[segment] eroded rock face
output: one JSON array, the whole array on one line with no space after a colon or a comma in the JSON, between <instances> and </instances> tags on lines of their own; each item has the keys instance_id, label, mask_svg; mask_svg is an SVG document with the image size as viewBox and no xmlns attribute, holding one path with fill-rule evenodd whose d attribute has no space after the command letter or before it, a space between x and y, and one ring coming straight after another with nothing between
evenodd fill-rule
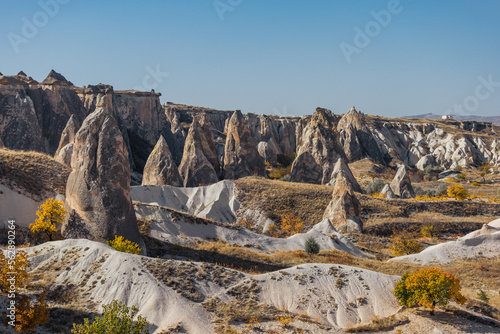
<instances>
[{"instance_id":1,"label":"eroded rock face","mask_svg":"<svg viewBox=\"0 0 500 334\"><path fill-rule=\"evenodd\" d=\"M362 189L358 183L352 172L348 166L342 158L340 158L335 165L332 173L330 183L329 181L328 185L335 185L335 183L339 176L339 174L341 174L343 179L346 179L350 183L353 190L353 191L363 193Z\"/></svg>"},{"instance_id":2,"label":"eroded rock face","mask_svg":"<svg viewBox=\"0 0 500 334\"><path fill-rule=\"evenodd\" d=\"M211 162L207 157L205 153L208 153L211 158L215 157L217 159L216 152L211 151L212 147L215 149L211 135L208 138L208 134L203 129L197 118L192 121L184 147L184 151L182 160L179 169L180 174L183 179L183 185L186 187L196 187L202 185L207 185L218 182L217 174ZM211 145L206 141L211 140Z\"/></svg>"},{"instance_id":3,"label":"eroded rock face","mask_svg":"<svg viewBox=\"0 0 500 334\"><path fill-rule=\"evenodd\" d=\"M274 138L270 138L267 142L263 141L259 142L258 146L257 146L259 154L264 160L269 162L273 165L277 163L277 158L279 153L280 155L280 150Z\"/></svg>"},{"instance_id":4,"label":"eroded rock face","mask_svg":"<svg viewBox=\"0 0 500 334\"><path fill-rule=\"evenodd\" d=\"M73 84L64 77L64 76L57 72L53 70L51 70L51 71L44 81L41 83L44 85L64 85L73 86Z\"/></svg>"},{"instance_id":5,"label":"eroded rock face","mask_svg":"<svg viewBox=\"0 0 500 334\"><path fill-rule=\"evenodd\" d=\"M360 219L361 206L355 194L355 188L359 187L359 185L354 178L354 181L348 176L353 174L352 173L346 164L342 170L337 173L334 183L334 188L332 194L332 200L327 207L324 214L324 218L328 218L339 232L362 232L363 224L361 218ZM339 165L343 165L340 161Z\"/></svg>"},{"instance_id":6,"label":"eroded rock face","mask_svg":"<svg viewBox=\"0 0 500 334\"><path fill-rule=\"evenodd\" d=\"M259 154L256 144L247 123L240 110L236 110L231 117L227 124L226 135L227 133L224 156L224 175L226 179L236 179L253 175L264 175L264 165L262 157Z\"/></svg>"},{"instance_id":7,"label":"eroded rock face","mask_svg":"<svg viewBox=\"0 0 500 334\"><path fill-rule=\"evenodd\" d=\"M317 163L315 158L310 153L306 151L297 157L294 161L292 165L291 173L290 177L290 181L295 182L312 183L317 184L319 180L323 177L323 168Z\"/></svg>"},{"instance_id":8,"label":"eroded rock face","mask_svg":"<svg viewBox=\"0 0 500 334\"><path fill-rule=\"evenodd\" d=\"M150 155L146 163L143 176L142 185L153 185L157 186L170 185L177 187L183 186L183 181L175 164L171 153L165 140L162 135Z\"/></svg>"},{"instance_id":9,"label":"eroded rock face","mask_svg":"<svg viewBox=\"0 0 500 334\"><path fill-rule=\"evenodd\" d=\"M381 194L385 196L385 198L390 199L394 199L398 197L393 193L393 192L389 184L385 184L381 192Z\"/></svg>"},{"instance_id":10,"label":"eroded rock face","mask_svg":"<svg viewBox=\"0 0 500 334\"><path fill-rule=\"evenodd\" d=\"M0 134L2 141L7 148L27 151L32 150L46 153L47 149L46 143L42 134L43 130L38 121L37 113L34 104L25 87L2 85L0 88L0 127L1 131Z\"/></svg>"},{"instance_id":11,"label":"eroded rock face","mask_svg":"<svg viewBox=\"0 0 500 334\"><path fill-rule=\"evenodd\" d=\"M337 119L329 109L317 108L310 121L301 131L299 135L299 140L297 146L297 152L298 158L307 152L314 158L316 164L320 166L323 171L320 178L312 179L312 177L307 177L309 183L324 184L329 183L334 164L340 157L345 159L345 155L339 143L336 129ZM307 175L309 166L303 163L299 164L294 163L292 167L291 182L308 182L302 176ZM309 157L300 161L308 161ZM303 168L304 170L300 171L296 168Z\"/></svg>"},{"instance_id":12,"label":"eroded rock face","mask_svg":"<svg viewBox=\"0 0 500 334\"><path fill-rule=\"evenodd\" d=\"M69 120L61 135L61 139L60 140L59 145L54 156L55 160L61 163L64 163L69 166L71 165L71 160L74 140L76 136L76 134L80 128L80 122L76 119L75 115L71 115Z\"/></svg>"},{"instance_id":13,"label":"eroded rock face","mask_svg":"<svg viewBox=\"0 0 500 334\"><path fill-rule=\"evenodd\" d=\"M415 197L415 194L410 179L408 170L405 165L400 165L396 174L390 185L390 187L395 195L401 198L410 198Z\"/></svg>"},{"instance_id":14,"label":"eroded rock face","mask_svg":"<svg viewBox=\"0 0 500 334\"><path fill-rule=\"evenodd\" d=\"M113 239L115 235L120 235L129 240L144 246L139 234L134 210L130 196L130 171L127 151L120 130L116 121L111 115L102 108L99 108L85 119L75 138L71 165L73 169L67 181L66 194L66 205L70 214L62 229L63 235L67 238L86 238L103 242Z\"/></svg>"},{"instance_id":15,"label":"eroded rock face","mask_svg":"<svg viewBox=\"0 0 500 334\"><path fill-rule=\"evenodd\" d=\"M355 107L352 107L340 120L337 126L337 130L339 133L339 139L342 147L349 162L356 161L366 157L369 157L380 163L385 163L384 156L380 150L375 139L366 124L365 116L363 113L356 111Z\"/></svg>"}]
</instances>

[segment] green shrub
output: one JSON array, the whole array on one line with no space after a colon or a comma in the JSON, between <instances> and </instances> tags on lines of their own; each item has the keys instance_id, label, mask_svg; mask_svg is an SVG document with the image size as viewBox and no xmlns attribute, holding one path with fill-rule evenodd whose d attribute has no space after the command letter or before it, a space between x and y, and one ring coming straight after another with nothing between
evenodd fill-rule
<instances>
[{"instance_id":1,"label":"green shrub","mask_svg":"<svg viewBox=\"0 0 500 334\"><path fill-rule=\"evenodd\" d=\"M320 250L320 247L313 237L309 237L306 241L305 246L305 252L311 254L318 254Z\"/></svg>"},{"instance_id":2,"label":"green shrub","mask_svg":"<svg viewBox=\"0 0 500 334\"><path fill-rule=\"evenodd\" d=\"M88 318L84 318L84 323L78 325L74 324L71 333L76 334L144 334L149 333L151 325L147 321L146 319L140 316L134 322L134 319L138 311L135 306L129 307L122 303L115 300L111 304L103 305L103 316L94 318L94 322L90 323Z\"/></svg>"},{"instance_id":3,"label":"green shrub","mask_svg":"<svg viewBox=\"0 0 500 334\"><path fill-rule=\"evenodd\" d=\"M486 303L489 303L489 298L487 294L481 289L480 289L477 296L478 296L478 299Z\"/></svg>"},{"instance_id":4,"label":"green shrub","mask_svg":"<svg viewBox=\"0 0 500 334\"><path fill-rule=\"evenodd\" d=\"M380 193L385 185L385 182L381 179L376 178L373 182L371 182L369 183L366 189L366 192L367 194Z\"/></svg>"}]
</instances>

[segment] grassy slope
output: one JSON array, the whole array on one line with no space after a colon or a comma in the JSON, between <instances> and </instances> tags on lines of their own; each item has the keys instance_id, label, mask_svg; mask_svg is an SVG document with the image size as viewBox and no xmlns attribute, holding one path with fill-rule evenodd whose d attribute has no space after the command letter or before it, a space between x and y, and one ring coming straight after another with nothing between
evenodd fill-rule
<instances>
[{"instance_id":1,"label":"grassy slope","mask_svg":"<svg viewBox=\"0 0 500 334\"><path fill-rule=\"evenodd\" d=\"M0 149L0 183L5 185L10 188L16 188L25 194L33 198L38 200L46 193L52 193L56 192L64 194L65 192L66 182L70 172L70 168L57 162L50 156L42 153L34 152L17 151L6 149Z\"/></svg>"},{"instance_id":2,"label":"grassy slope","mask_svg":"<svg viewBox=\"0 0 500 334\"><path fill-rule=\"evenodd\" d=\"M409 224L435 224L444 227L448 226L449 231L457 228L456 233L464 233L477 229L478 225L487 223L500 215L500 204L471 202L467 201L459 202L453 200L434 202L425 202L409 200L389 200L376 198L366 195L358 194L358 198L361 202L363 219L366 227L382 224L390 224L398 230L398 223L403 227ZM277 221L282 214L292 212L304 221L306 230L321 221L324 211L331 199L332 187L326 186L270 180L258 177L247 177L235 181L238 191L237 196L244 208L253 208L265 211L269 218ZM463 228L459 228L461 224Z\"/></svg>"}]
</instances>

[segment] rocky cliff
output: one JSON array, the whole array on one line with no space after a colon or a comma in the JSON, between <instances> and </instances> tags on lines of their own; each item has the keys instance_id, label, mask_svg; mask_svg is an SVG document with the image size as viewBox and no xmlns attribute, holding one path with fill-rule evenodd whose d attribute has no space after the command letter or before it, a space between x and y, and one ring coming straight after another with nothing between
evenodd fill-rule
<instances>
[{"instance_id":1,"label":"rocky cliff","mask_svg":"<svg viewBox=\"0 0 500 334\"><path fill-rule=\"evenodd\" d=\"M349 163L368 157L378 163L395 168L403 163L410 168L424 169L427 165L438 165L449 168L487 163L494 165L500 164L500 127L485 122L445 120L397 119L366 115L352 108L343 116L319 107L312 116L292 117L247 114L241 116L247 127L243 134L253 142L251 151L272 164L276 164L284 156L297 155L292 171L291 180L300 182L325 183L330 181L334 164L340 157ZM153 92L115 91L112 86L102 84L77 87L54 70L40 83L22 72L13 76L0 76L0 141L9 149L33 150L53 154L59 149L58 156L63 149L61 136L71 117L76 124L81 124L84 118L99 107L105 108L116 120L123 137L132 170L141 173L152 150L160 136L164 137L176 165L181 164L189 127L196 116L204 115L204 133L212 132L213 145L207 158L221 180L220 170L228 170L226 177L233 178L237 163L230 159L224 165L224 156L239 156L234 135L228 140L228 129L233 112L171 103L160 105L159 94ZM62 152L68 160L69 147ZM261 169L250 173L262 174ZM241 166L245 171L250 166Z\"/></svg>"}]
</instances>

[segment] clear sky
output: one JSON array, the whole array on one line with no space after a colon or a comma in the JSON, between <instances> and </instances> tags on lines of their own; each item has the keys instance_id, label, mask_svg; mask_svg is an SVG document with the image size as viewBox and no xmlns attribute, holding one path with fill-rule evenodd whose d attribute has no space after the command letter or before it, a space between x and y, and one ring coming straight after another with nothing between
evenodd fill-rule
<instances>
[{"instance_id":1,"label":"clear sky","mask_svg":"<svg viewBox=\"0 0 500 334\"><path fill-rule=\"evenodd\" d=\"M89 0L0 0L0 72L6 75L15 74L21 70L40 81L54 68L77 86L107 82L117 89L143 88L163 93L162 100L221 109L240 109L245 113L303 115L312 113L316 107L325 107L340 115L354 105L365 113L389 116L413 115L431 112L439 114L453 113L500 116L500 0L469 1L353 0L198 0L99 1Z\"/></svg>"}]
</instances>

